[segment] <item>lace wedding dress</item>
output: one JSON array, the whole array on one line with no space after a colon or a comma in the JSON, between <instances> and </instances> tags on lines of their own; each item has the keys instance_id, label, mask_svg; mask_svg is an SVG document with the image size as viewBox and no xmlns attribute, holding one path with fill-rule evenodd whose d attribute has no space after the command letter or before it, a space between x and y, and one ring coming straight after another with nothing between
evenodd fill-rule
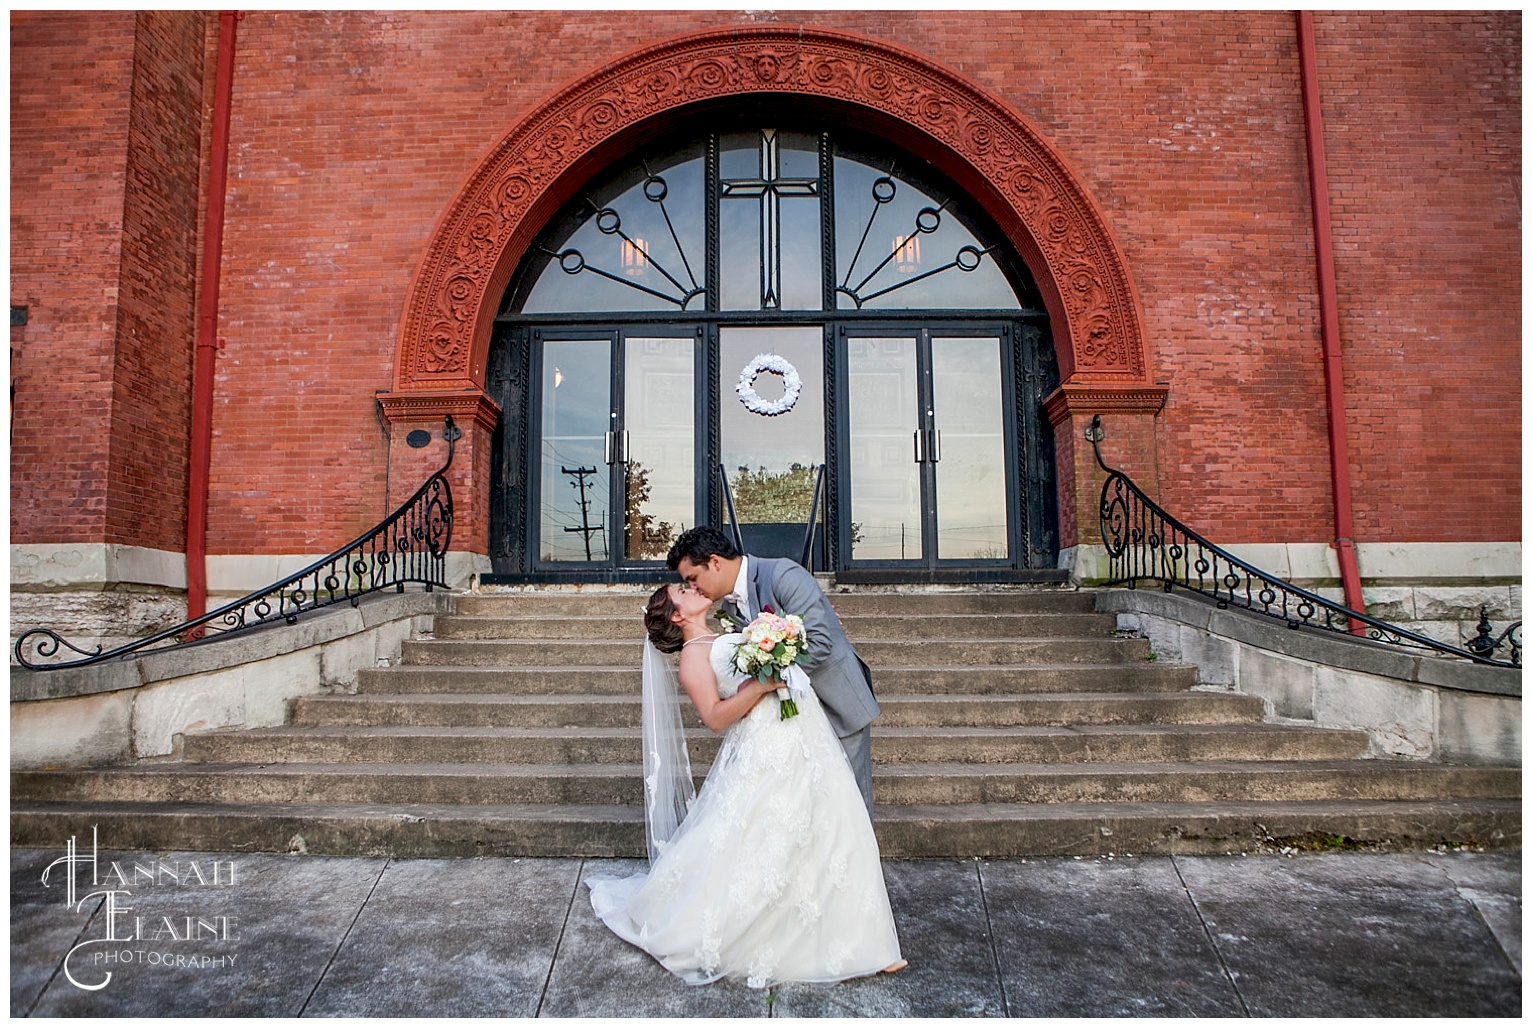
<instances>
[{"instance_id":1,"label":"lace wedding dress","mask_svg":"<svg viewBox=\"0 0 1532 1028\"><path fill-rule=\"evenodd\" d=\"M726 977L744 978L752 989L780 982L828 982L872 974L900 960L900 951L872 827L848 761L811 689L798 701L799 715L782 722L774 696L767 697L727 730L708 777L684 821L653 862L649 874L623 878L590 879L593 910L618 936L640 947L689 984L704 984ZM710 658L722 699L733 695L743 678L728 662L741 636L731 633L713 641Z\"/></svg>"}]
</instances>

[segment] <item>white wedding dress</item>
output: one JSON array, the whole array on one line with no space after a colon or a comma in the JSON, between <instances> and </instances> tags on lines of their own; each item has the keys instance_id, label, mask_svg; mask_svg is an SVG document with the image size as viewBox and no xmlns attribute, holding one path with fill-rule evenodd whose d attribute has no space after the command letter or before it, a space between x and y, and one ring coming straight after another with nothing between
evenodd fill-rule
<instances>
[{"instance_id":1,"label":"white wedding dress","mask_svg":"<svg viewBox=\"0 0 1532 1028\"><path fill-rule=\"evenodd\" d=\"M874 973L900 960L900 950L872 826L848 761L811 689L798 701L799 715L782 721L775 698L768 696L728 729L703 787L677 831L654 860L648 875L589 880L594 912L620 937L642 948L689 984L701 985L726 977L743 978L752 989L781 982L830 982ZM729 633L713 641L710 657L722 699L733 695L744 678L728 662L741 636Z\"/></svg>"}]
</instances>

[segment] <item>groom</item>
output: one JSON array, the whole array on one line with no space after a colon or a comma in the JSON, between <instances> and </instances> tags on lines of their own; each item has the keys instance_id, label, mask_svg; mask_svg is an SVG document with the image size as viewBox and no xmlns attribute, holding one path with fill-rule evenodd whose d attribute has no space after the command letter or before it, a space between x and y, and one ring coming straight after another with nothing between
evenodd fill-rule
<instances>
[{"instance_id":1,"label":"groom","mask_svg":"<svg viewBox=\"0 0 1532 1028\"><path fill-rule=\"evenodd\" d=\"M711 526L698 526L682 533L670 549L666 563L691 586L711 600L724 600L724 612L746 624L769 606L778 614L798 614L804 621L808 645L800 664L812 679L813 688L848 757L871 819L873 807L869 725L880 711L871 688L871 674L846 637L839 620L819 584L807 570L789 558L770 559L741 554L729 538Z\"/></svg>"}]
</instances>

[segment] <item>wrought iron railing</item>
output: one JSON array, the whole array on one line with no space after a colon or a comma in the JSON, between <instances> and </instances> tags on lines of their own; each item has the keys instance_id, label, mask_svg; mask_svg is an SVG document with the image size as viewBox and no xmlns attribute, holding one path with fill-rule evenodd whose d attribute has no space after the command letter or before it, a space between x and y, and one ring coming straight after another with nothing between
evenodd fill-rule
<instances>
[{"instance_id":1,"label":"wrought iron railing","mask_svg":"<svg viewBox=\"0 0 1532 1028\"><path fill-rule=\"evenodd\" d=\"M718 474L720 479L723 502L730 526L735 546L740 552L744 552L744 545L741 528L736 513L732 492L724 465L720 462L718 466Z\"/></svg>"},{"instance_id":2,"label":"wrought iron railing","mask_svg":"<svg viewBox=\"0 0 1532 1028\"><path fill-rule=\"evenodd\" d=\"M34 628L20 635L13 648L17 660L25 669L42 670L77 667L203 642L278 622L295 623L299 616L343 601L357 607L363 596L392 587L402 593L407 583L421 583L428 590L447 587L445 561L452 533L453 511L451 489L446 477L460 433L449 415L442 430L449 449L446 463L384 521L344 547L279 582L177 626L103 652L99 646L94 652L76 646L49 628ZM48 661L63 649L82 655L82 659Z\"/></svg>"},{"instance_id":3,"label":"wrought iron railing","mask_svg":"<svg viewBox=\"0 0 1532 1028\"><path fill-rule=\"evenodd\" d=\"M808 570L813 571L813 550L814 536L818 521L818 516L822 500L826 467L824 464L819 464L816 471L814 488L809 509L801 557L799 563Z\"/></svg>"},{"instance_id":4,"label":"wrought iron railing","mask_svg":"<svg viewBox=\"0 0 1532 1028\"><path fill-rule=\"evenodd\" d=\"M1363 637L1391 645L1418 649L1501 667L1520 667L1520 620L1495 635L1485 608L1481 608L1478 635L1457 647L1354 611L1262 571L1199 536L1159 507L1128 476L1104 463L1099 444L1104 435L1098 415L1086 431L1099 466L1107 473L1100 500L1100 526L1109 561L1109 585L1124 584L1135 589L1139 581L1158 581L1166 592L1180 588L1212 598L1219 608L1235 607L1281 620L1291 629L1309 628ZM1501 648L1508 650L1508 660L1496 657Z\"/></svg>"}]
</instances>

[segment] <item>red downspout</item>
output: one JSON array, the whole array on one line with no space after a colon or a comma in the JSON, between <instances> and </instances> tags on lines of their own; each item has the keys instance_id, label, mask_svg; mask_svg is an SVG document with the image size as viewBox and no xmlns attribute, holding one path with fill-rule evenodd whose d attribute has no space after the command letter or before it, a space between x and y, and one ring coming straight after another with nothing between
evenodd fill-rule
<instances>
[{"instance_id":1,"label":"red downspout","mask_svg":"<svg viewBox=\"0 0 1532 1028\"><path fill-rule=\"evenodd\" d=\"M206 613L207 591L206 568L206 528L209 485L215 362L218 345L217 337L222 239L225 209L230 112L237 21L243 16L227 10L220 15L208 182L208 196L204 224L197 334L195 351L186 536L187 620L193 620Z\"/></svg>"},{"instance_id":2,"label":"red downspout","mask_svg":"<svg viewBox=\"0 0 1532 1028\"><path fill-rule=\"evenodd\" d=\"M1334 546L1338 554L1346 605L1354 611L1364 611L1359 567L1356 554L1345 414L1345 402L1338 320L1338 305L1313 20L1311 11L1298 11L1297 16L1302 89L1311 190L1321 318L1322 349L1330 449L1335 532ZM1351 632L1362 635L1363 625L1353 620Z\"/></svg>"}]
</instances>

